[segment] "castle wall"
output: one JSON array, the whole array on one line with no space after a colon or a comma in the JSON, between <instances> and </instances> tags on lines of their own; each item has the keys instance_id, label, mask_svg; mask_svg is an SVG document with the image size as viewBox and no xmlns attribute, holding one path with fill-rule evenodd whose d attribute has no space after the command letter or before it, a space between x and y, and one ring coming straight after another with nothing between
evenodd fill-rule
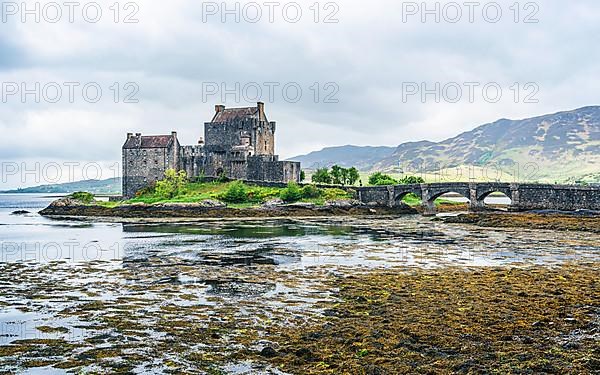
<instances>
[{"instance_id":1,"label":"castle wall","mask_svg":"<svg viewBox=\"0 0 600 375\"><path fill-rule=\"evenodd\" d=\"M275 123L273 122L260 121L254 133L255 138L254 142L256 155L275 155L274 141Z\"/></svg>"},{"instance_id":2,"label":"castle wall","mask_svg":"<svg viewBox=\"0 0 600 375\"><path fill-rule=\"evenodd\" d=\"M135 196L136 192L163 178L166 170L170 168L176 168L178 153L172 146L171 148L123 149L123 194L128 197Z\"/></svg>"},{"instance_id":3,"label":"castle wall","mask_svg":"<svg viewBox=\"0 0 600 375\"><path fill-rule=\"evenodd\" d=\"M255 181L284 182L289 182L291 181L300 182L300 162L281 161L274 155L269 156L257 156L248 158L248 171L245 179Z\"/></svg>"},{"instance_id":4,"label":"castle wall","mask_svg":"<svg viewBox=\"0 0 600 375\"><path fill-rule=\"evenodd\" d=\"M186 172L188 176L192 179L205 174L205 168L206 160L203 146L181 146L179 152L180 154L179 165L178 169Z\"/></svg>"}]
</instances>

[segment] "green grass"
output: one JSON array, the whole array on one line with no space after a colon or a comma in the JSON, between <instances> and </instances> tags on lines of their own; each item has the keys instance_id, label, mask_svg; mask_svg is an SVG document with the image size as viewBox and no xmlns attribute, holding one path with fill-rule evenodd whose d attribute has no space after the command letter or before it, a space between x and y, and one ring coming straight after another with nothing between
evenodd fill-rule
<instances>
[{"instance_id":1,"label":"green grass","mask_svg":"<svg viewBox=\"0 0 600 375\"><path fill-rule=\"evenodd\" d=\"M412 207L421 205L422 204L422 200L417 196L413 194L407 194L402 200L404 203ZM438 205L444 204L453 205L460 205L464 203L441 198L439 198L435 200L435 204Z\"/></svg>"},{"instance_id":2,"label":"green grass","mask_svg":"<svg viewBox=\"0 0 600 375\"><path fill-rule=\"evenodd\" d=\"M180 194L170 199L164 197L152 191L147 191L132 199L119 202L98 202L97 204L104 207L111 208L121 205L139 203L151 204L170 203L197 203L207 199L210 199L223 201L223 195L234 182L230 182L222 183L218 182L200 183L188 183ZM231 208L246 208L260 205L270 200L279 198L282 192L286 188L270 187L265 187L253 185L246 185L247 195L247 200L244 202L227 204ZM326 201L350 199L351 195L342 189L334 188L321 189L321 196L307 199L300 199L300 202L314 203L316 205L323 205Z\"/></svg>"}]
</instances>

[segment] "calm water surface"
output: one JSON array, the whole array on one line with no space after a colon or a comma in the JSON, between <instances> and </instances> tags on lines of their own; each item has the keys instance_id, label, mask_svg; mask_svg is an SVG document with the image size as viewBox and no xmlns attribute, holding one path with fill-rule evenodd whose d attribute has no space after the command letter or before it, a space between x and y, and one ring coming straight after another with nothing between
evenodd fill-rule
<instances>
[{"instance_id":1,"label":"calm water surface","mask_svg":"<svg viewBox=\"0 0 600 375\"><path fill-rule=\"evenodd\" d=\"M591 234L515 229L494 229L442 224L419 216L378 219L343 218L282 220L220 220L153 224L131 223L104 223L43 218L36 213L56 197L22 194L18 195L0 195L0 284L0 345L7 345L24 339L59 338L91 348L138 340L140 353L148 353L148 337L154 343L169 339L169 331L159 324L167 310L173 320L190 316L189 308L198 324L227 313L237 320L260 328L263 321L273 324L302 324L323 313L319 303L333 299L331 287L326 281L333 278L377 268L398 268L400 272L414 268L554 265L566 262L598 261L600 254L600 236ZM121 311L123 305L131 306L127 316L143 327L143 334L129 336L104 324ZM27 368L19 356L0 357L0 370L28 373L65 373L50 366ZM154 354L135 366L136 373L166 373L165 359ZM273 369L257 369L246 363L232 363L221 369L228 373L281 373ZM233 345L228 341L205 350L227 352ZM51 333L39 328L48 326L62 329ZM89 310L89 304L102 303L101 308ZM29 214L13 215L15 210L27 210ZM94 339L106 335L113 339L103 341ZM194 366L182 360L181 366Z\"/></svg>"}]
</instances>

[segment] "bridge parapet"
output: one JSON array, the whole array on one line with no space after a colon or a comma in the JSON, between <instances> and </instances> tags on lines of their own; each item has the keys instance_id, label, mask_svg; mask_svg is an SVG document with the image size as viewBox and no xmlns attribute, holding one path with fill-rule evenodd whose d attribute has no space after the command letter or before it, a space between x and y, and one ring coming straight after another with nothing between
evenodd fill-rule
<instances>
[{"instance_id":1,"label":"bridge parapet","mask_svg":"<svg viewBox=\"0 0 600 375\"><path fill-rule=\"evenodd\" d=\"M425 214L435 214L435 200L442 195L448 193L458 193L470 200L470 210L480 210L485 208L484 202L487 196L496 192L501 192L511 199L511 209L516 211L523 210L543 209L569 211L581 209L600 210L600 186L561 185L541 184L526 184L491 182L476 183L471 182L454 182L450 183L440 183L369 187L358 188L359 199L364 203L372 203L391 207L399 205L405 195L412 193L422 199Z\"/></svg>"}]
</instances>

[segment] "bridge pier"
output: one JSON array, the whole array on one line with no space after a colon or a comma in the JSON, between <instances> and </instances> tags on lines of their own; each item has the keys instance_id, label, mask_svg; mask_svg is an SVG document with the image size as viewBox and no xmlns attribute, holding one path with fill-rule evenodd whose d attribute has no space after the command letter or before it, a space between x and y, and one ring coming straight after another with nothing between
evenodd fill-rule
<instances>
[{"instance_id":1,"label":"bridge pier","mask_svg":"<svg viewBox=\"0 0 600 375\"><path fill-rule=\"evenodd\" d=\"M477 184L475 183L469 183L469 210L472 211L481 211L485 210L485 206L484 199L479 199L477 189Z\"/></svg>"},{"instance_id":2,"label":"bridge pier","mask_svg":"<svg viewBox=\"0 0 600 375\"><path fill-rule=\"evenodd\" d=\"M519 211L520 209L520 199L519 184L515 183L511 183L513 184L510 184L511 194L510 196L511 200L511 206L509 207L509 211Z\"/></svg>"}]
</instances>

